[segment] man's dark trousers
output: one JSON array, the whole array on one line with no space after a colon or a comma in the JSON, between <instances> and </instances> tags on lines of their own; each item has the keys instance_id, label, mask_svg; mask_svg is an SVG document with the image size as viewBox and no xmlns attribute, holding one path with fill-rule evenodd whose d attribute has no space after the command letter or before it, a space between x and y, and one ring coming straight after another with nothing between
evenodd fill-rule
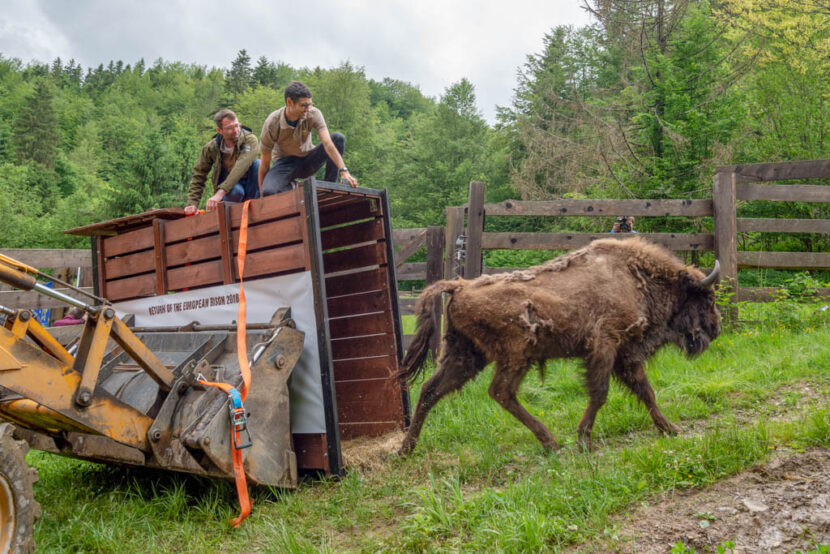
<instances>
[{"instance_id":1,"label":"man's dark trousers","mask_svg":"<svg viewBox=\"0 0 830 554\"><path fill-rule=\"evenodd\" d=\"M246 174L232 187L231 191L226 194L222 201L233 202L242 202L246 200L259 198L258 175L260 160L254 160ZM220 174L220 183L224 180L228 172L223 168L222 174Z\"/></svg>"},{"instance_id":2,"label":"man's dark trousers","mask_svg":"<svg viewBox=\"0 0 830 554\"><path fill-rule=\"evenodd\" d=\"M262 189L262 195L266 196L290 190L292 180L307 178L315 174L325 162L326 166L324 181L337 182L338 174L338 169L329 157L322 144L318 144L306 157L289 156L279 159L269 170L264 179ZM331 135L333 143L342 157L345 147L345 135L334 131Z\"/></svg>"}]
</instances>

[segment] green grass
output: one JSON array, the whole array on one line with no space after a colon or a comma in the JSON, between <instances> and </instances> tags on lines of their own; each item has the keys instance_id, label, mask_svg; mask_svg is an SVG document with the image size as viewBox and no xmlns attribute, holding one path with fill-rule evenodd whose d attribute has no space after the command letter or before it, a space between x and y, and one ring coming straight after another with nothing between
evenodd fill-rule
<instances>
[{"instance_id":1,"label":"green grass","mask_svg":"<svg viewBox=\"0 0 830 554\"><path fill-rule=\"evenodd\" d=\"M530 373L521 390L522 403L547 424L564 448L556 454L546 453L529 431L490 399L487 393L491 368L457 394L443 400L431 413L414 454L406 460L391 456L381 470L363 474L351 473L341 480L306 480L293 492L254 489L254 512L239 530L231 530L226 522L237 510L232 484L170 473L128 470L32 452L28 460L41 471L35 494L44 510L36 529L36 542L42 551L129 552L172 550L179 552L234 551L293 552L495 550L513 552L556 550L584 540L613 543L616 531L609 518L663 491L708 485L766 459L775 449L800 449L812 446L830 447L830 328L824 326L801 332L776 326L766 317L765 324L721 336L700 358L689 362L676 349L665 349L651 360L647 370L665 415L685 430L679 437L660 437L641 405L615 384L594 428L597 451L583 454L575 448L575 427L587 403L576 362L550 361L544 382ZM405 332L412 332L410 317L405 319ZM420 386L413 389L413 406Z\"/></svg>"}]
</instances>

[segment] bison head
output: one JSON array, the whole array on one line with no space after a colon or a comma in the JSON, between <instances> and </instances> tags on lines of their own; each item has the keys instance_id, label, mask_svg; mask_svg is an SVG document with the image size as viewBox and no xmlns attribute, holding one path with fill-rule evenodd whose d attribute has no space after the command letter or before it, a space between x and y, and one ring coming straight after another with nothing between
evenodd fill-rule
<instances>
[{"instance_id":1,"label":"bison head","mask_svg":"<svg viewBox=\"0 0 830 554\"><path fill-rule=\"evenodd\" d=\"M675 342L690 357L696 356L706 350L711 342L721 333L720 315L715 302L714 285L717 281L719 270L719 264L716 260L712 273L704 278L699 277L700 273L695 271L696 275L684 270L680 272L678 282L678 300L675 311L669 325L674 334Z\"/></svg>"}]
</instances>

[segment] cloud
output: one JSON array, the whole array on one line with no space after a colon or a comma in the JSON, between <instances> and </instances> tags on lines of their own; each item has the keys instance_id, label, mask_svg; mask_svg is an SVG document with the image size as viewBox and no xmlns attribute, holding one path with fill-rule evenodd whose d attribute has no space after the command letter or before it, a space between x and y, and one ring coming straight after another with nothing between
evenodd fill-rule
<instances>
[{"instance_id":1,"label":"cloud","mask_svg":"<svg viewBox=\"0 0 830 554\"><path fill-rule=\"evenodd\" d=\"M425 94L437 97L454 82L466 77L475 85L480 108L492 122L496 104L509 105L516 82L516 72L529 54L541 52L543 35L558 24L587 24L588 18L576 0L513 0L509 2L485 2L470 0L377 0L309 0L293 1L237 0L233 3L220 0L72 0L42 0L38 2L12 2L0 24L0 51L4 55L18 57L26 61L76 58L85 67L120 59L129 64L143 58L148 64L158 59L227 68L240 49L246 49L254 61L261 56L297 67L333 67L344 61L364 67L369 78L391 77L418 85Z\"/></svg>"}]
</instances>

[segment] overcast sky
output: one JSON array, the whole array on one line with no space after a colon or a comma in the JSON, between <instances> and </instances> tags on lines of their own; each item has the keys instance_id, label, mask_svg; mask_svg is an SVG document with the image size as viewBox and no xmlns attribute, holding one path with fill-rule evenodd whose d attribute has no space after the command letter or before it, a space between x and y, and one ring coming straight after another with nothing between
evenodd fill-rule
<instances>
[{"instance_id":1,"label":"overcast sky","mask_svg":"<svg viewBox=\"0 0 830 554\"><path fill-rule=\"evenodd\" d=\"M131 64L142 58L149 64L157 59L228 68L239 50L245 48L254 62L261 56L297 67L334 67L346 60L364 68L369 79L389 77L413 83L426 95L437 97L451 84L465 77L475 85L480 112L492 123L496 105L509 106L516 83L516 72L529 54L541 52L543 35L556 25L587 25L588 17L577 0L409 0L296 0L291 2L251 0L6 0L0 13L0 55L50 63L58 55L65 62L74 57L84 68L119 59Z\"/></svg>"}]
</instances>

